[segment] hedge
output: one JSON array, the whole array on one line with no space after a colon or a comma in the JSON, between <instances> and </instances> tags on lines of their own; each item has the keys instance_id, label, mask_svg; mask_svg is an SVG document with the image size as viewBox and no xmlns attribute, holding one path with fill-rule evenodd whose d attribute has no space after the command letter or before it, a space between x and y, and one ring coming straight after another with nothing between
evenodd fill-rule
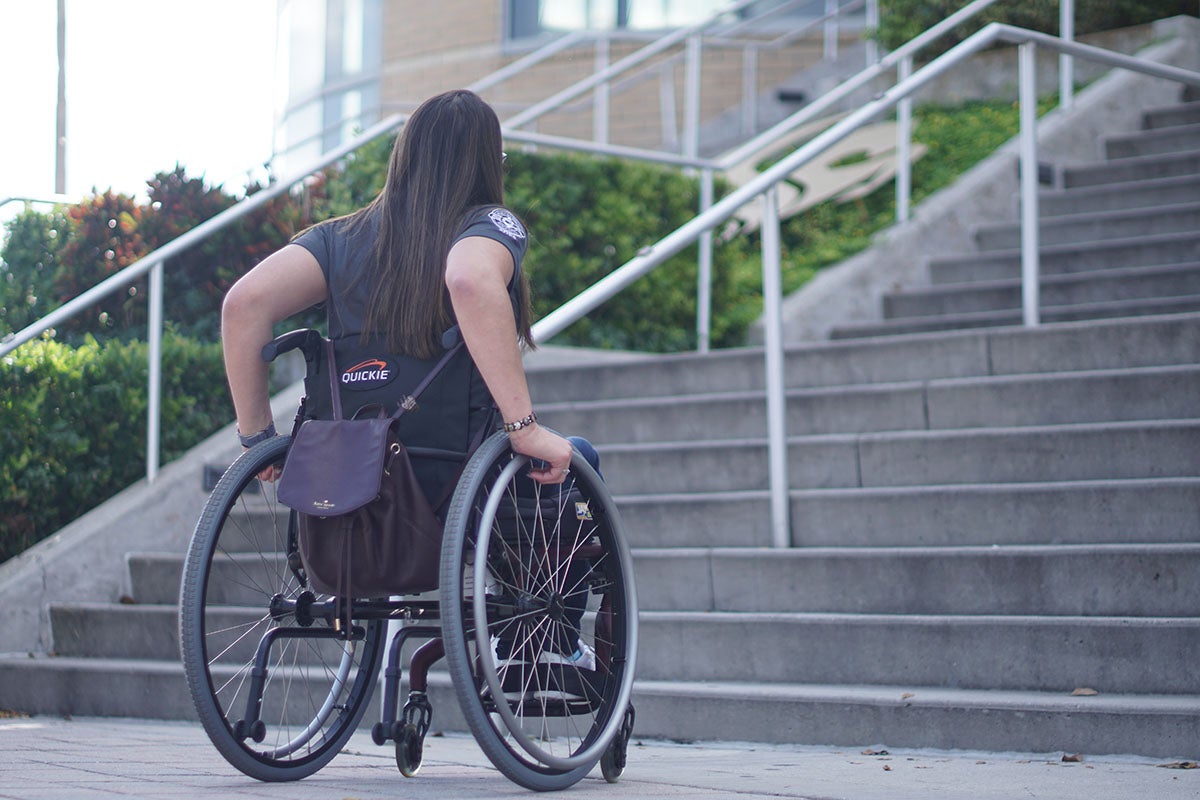
<instances>
[{"instance_id":1,"label":"hedge","mask_svg":"<svg viewBox=\"0 0 1200 800\"><path fill-rule=\"evenodd\" d=\"M78 347L48 340L29 343L6 357L0 367L0 562L17 554L140 478L145 468L147 388L147 344L112 341L101 344L91 337ZM198 343L172 333L163 337L163 353L161 446L164 463L180 456L194 444L232 419L219 345Z\"/></svg>"},{"instance_id":2,"label":"hedge","mask_svg":"<svg viewBox=\"0 0 1200 800\"><path fill-rule=\"evenodd\" d=\"M1075 36L1142 24L1177 15L1195 16L1197 12L1196 0L1077 0L1075 4ZM941 39L937 45L924 50L920 58L928 60L945 51L991 22L999 22L1056 35L1059 31L1059 0L1001 0ZM880 25L875 37L888 49L895 49L967 5L967 0L880 0Z\"/></svg>"}]
</instances>

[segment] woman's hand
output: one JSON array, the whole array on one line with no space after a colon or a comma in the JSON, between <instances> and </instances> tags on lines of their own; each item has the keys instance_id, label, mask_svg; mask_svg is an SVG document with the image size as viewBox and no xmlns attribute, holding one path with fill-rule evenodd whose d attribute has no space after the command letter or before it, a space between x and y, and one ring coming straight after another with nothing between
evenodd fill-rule
<instances>
[{"instance_id":1,"label":"woman's hand","mask_svg":"<svg viewBox=\"0 0 1200 800\"><path fill-rule=\"evenodd\" d=\"M516 452L541 461L545 466L530 468L529 477L542 484L561 484L567 477L573 449L569 441L535 423L509 434L511 448Z\"/></svg>"}]
</instances>

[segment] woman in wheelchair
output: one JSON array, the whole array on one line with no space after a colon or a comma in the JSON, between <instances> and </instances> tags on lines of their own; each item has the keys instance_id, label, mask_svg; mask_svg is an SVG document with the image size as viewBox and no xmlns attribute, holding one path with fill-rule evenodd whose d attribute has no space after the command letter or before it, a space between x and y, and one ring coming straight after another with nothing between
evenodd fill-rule
<instances>
[{"instance_id":1,"label":"woman in wheelchair","mask_svg":"<svg viewBox=\"0 0 1200 800\"><path fill-rule=\"evenodd\" d=\"M600 764L608 781L620 776L634 717L630 699L636 654L637 618L633 571L619 515L598 471L596 452L584 439L568 439L538 424L521 359L522 346L532 347L528 280L521 268L528 241L523 223L504 205L501 128L493 110L472 92L459 90L432 97L412 114L395 144L381 194L356 213L315 225L254 267L230 289L222 309L223 354L244 453L215 487L191 541L181 590L180 637L189 687L202 722L217 748L237 769L262 780L294 780L314 773L338 753L365 713L382 667L386 664L380 720L371 731L376 744L394 743L401 773L416 774L439 683L428 668L444 656L462 717L489 758L510 779L535 790L565 789ZM344 418L379 403L390 413L443 357L449 359L395 426L421 488L444 525L435 602L426 594L384 597L341 596L308 579L298 540L297 514L281 506L275 492L291 440L276 433L269 403L266 360L295 345L305 349L310 371L298 421L331 417L335 390ZM316 335L273 337L274 325L316 304L324 304L336 371L316 381ZM405 643L427 639L413 654L406 677L400 663ZM409 698L398 712L401 678L407 677Z\"/></svg>"},{"instance_id":2,"label":"woman in wheelchair","mask_svg":"<svg viewBox=\"0 0 1200 800\"><path fill-rule=\"evenodd\" d=\"M309 307L326 302L330 339L369 357L360 361L418 361L410 375L441 353L443 333L457 323L473 363L502 418L513 450L541 462L529 475L543 484L564 481L572 451L569 442L537 424L521 361L520 342L531 347L528 281L520 267L528 242L523 224L504 206L501 127L492 109L470 91L455 91L431 98L409 118L392 154L385 185L378 198L359 212L315 226L253 268L231 288L223 304L222 333L227 373L243 445L274 436L262 350L272 339L274 325ZM473 384L472 427L482 424L478 412L489 407ZM379 390L378 381L344 385ZM460 438L475 432L463 427Z\"/></svg>"}]
</instances>

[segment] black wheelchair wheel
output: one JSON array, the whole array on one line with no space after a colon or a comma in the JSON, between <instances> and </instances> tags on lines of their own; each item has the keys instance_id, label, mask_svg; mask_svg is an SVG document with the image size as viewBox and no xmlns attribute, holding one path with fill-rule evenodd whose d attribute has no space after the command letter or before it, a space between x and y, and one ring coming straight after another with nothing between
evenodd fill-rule
<instances>
[{"instance_id":1,"label":"black wheelchair wheel","mask_svg":"<svg viewBox=\"0 0 1200 800\"><path fill-rule=\"evenodd\" d=\"M256 477L265 469L283 462L290 440L282 435L248 450L227 470L211 494L193 534L185 562L180 599L180 641L187 681L199 718L216 748L235 768L262 781L293 781L316 772L337 754L354 731L370 699L379 667L385 634L384 622L352 620L349 636L334 630L331 598L314 595L301 583L298 557L288 558L294 538L295 514L276 500L276 484Z\"/></svg>"},{"instance_id":2,"label":"black wheelchair wheel","mask_svg":"<svg viewBox=\"0 0 1200 800\"><path fill-rule=\"evenodd\" d=\"M440 602L447 663L462 712L482 750L502 773L524 787L541 791L568 788L591 771L622 727L632 690L637 644L637 609L632 566L618 511L602 479L580 454L574 453L568 482L562 486L542 486L527 478L528 459L513 454L503 433L488 439L467 464L448 511L440 577Z\"/></svg>"}]
</instances>

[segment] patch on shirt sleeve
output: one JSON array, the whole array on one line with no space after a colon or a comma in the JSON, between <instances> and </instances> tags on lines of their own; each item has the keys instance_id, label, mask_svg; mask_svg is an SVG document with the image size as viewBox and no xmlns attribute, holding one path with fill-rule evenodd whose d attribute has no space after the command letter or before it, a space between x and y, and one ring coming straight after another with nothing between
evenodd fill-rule
<instances>
[{"instance_id":1,"label":"patch on shirt sleeve","mask_svg":"<svg viewBox=\"0 0 1200 800\"><path fill-rule=\"evenodd\" d=\"M488 217L501 232L513 239L518 240L522 240L526 238L526 234L522 225L514 215L506 209L498 208L489 212Z\"/></svg>"}]
</instances>

